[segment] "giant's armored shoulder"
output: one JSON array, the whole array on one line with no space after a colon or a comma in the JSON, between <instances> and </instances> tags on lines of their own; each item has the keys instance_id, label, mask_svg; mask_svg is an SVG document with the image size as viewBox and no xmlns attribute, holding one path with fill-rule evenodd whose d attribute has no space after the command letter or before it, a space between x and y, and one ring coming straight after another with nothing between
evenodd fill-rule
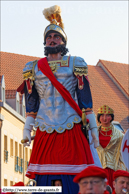
<instances>
[{"instance_id":1,"label":"giant's armored shoulder","mask_svg":"<svg viewBox=\"0 0 129 194\"><path fill-rule=\"evenodd\" d=\"M34 70L36 63L37 65L37 60L33 61L31 61L27 63L26 64L23 70L23 79L26 80L29 78L30 79L34 80Z\"/></svg>"},{"instance_id":2,"label":"giant's armored shoulder","mask_svg":"<svg viewBox=\"0 0 129 194\"><path fill-rule=\"evenodd\" d=\"M88 69L87 64L83 58L79 57L74 57L73 61L74 59L73 66L73 71L76 76L80 75L78 76L80 76L84 75L85 77L88 73Z\"/></svg>"}]
</instances>

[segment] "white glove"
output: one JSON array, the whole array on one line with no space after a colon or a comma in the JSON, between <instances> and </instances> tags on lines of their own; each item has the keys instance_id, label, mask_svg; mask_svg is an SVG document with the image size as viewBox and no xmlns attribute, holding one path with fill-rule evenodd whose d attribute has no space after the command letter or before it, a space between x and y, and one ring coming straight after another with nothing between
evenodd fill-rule
<instances>
[{"instance_id":1,"label":"white glove","mask_svg":"<svg viewBox=\"0 0 129 194\"><path fill-rule=\"evenodd\" d=\"M93 113L91 114L86 115L86 117L89 121L90 128L91 132L92 139L91 144L95 143L94 144L94 146L96 149L99 145L99 141L98 130L95 118L95 116Z\"/></svg>"},{"instance_id":2,"label":"white glove","mask_svg":"<svg viewBox=\"0 0 129 194\"><path fill-rule=\"evenodd\" d=\"M24 146L30 146L31 140L31 132L33 128L32 124L33 125L35 121L35 119L33 117L29 116L26 118L26 120L23 132L23 139L29 138L27 139L29 139L29 143L24 143Z\"/></svg>"}]
</instances>

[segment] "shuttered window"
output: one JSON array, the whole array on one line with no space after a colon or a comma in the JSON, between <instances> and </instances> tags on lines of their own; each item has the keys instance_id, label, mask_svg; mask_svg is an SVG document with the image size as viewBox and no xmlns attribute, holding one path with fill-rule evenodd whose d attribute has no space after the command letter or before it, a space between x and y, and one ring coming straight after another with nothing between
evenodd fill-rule
<instances>
[{"instance_id":1,"label":"shuttered window","mask_svg":"<svg viewBox=\"0 0 129 194\"><path fill-rule=\"evenodd\" d=\"M10 156L13 156L13 139L10 139Z\"/></svg>"},{"instance_id":2,"label":"shuttered window","mask_svg":"<svg viewBox=\"0 0 129 194\"><path fill-rule=\"evenodd\" d=\"M28 150L29 149L25 148L25 161L28 161Z\"/></svg>"},{"instance_id":3,"label":"shuttered window","mask_svg":"<svg viewBox=\"0 0 129 194\"><path fill-rule=\"evenodd\" d=\"M4 186L7 186L7 179L4 179Z\"/></svg>"},{"instance_id":4,"label":"shuttered window","mask_svg":"<svg viewBox=\"0 0 129 194\"><path fill-rule=\"evenodd\" d=\"M13 186L13 181L10 181L10 186Z\"/></svg>"},{"instance_id":5,"label":"shuttered window","mask_svg":"<svg viewBox=\"0 0 129 194\"><path fill-rule=\"evenodd\" d=\"M7 150L7 137L8 136L4 135L4 150L8 151Z\"/></svg>"},{"instance_id":6,"label":"shuttered window","mask_svg":"<svg viewBox=\"0 0 129 194\"><path fill-rule=\"evenodd\" d=\"M15 156L18 156L18 144L15 140Z\"/></svg>"},{"instance_id":7,"label":"shuttered window","mask_svg":"<svg viewBox=\"0 0 129 194\"><path fill-rule=\"evenodd\" d=\"M19 158L22 158L22 146L23 145L19 144Z\"/></svg>"}]
</instances>

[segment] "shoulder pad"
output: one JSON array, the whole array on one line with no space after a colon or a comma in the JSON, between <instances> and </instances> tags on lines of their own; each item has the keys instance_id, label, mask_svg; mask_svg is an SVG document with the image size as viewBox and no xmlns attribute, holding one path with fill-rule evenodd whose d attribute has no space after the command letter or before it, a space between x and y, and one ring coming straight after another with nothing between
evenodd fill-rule
<instances>
[{"instance_id":1,"label":"shoulder pad","mask_svg":"<svg viewBox=\"0 0 129 194\"><path fill-rule=\"evenodd\" d=\"M85 77L88 73L88 69L87 64L84 60L83 58L79 57L75 57L74 60L74 65L73 69L74 73L77 77L78 74L80 76L85 75Z\"/></svg>"},{"instance_id":2,"label":"shoulder pad","mask_svg":"<svg viewBox=\"0 0 129 194\"><path fill-rule=\"evenodd\" d=\"M23 70L23 79L25 80L29 78L34 80L34 68L37 63L38 60L34 60L36 61L31 61L27 63L26 64Z\"/></svg>"}]
</instances>

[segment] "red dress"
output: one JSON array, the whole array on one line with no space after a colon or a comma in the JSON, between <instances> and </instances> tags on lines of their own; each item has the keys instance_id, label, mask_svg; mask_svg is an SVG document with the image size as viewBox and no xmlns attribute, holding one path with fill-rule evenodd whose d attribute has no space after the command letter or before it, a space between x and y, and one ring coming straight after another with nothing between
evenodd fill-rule
<instances>
[{"instance_id":1,"label":"red dress","mask_svg":"<svg viewBox=\"0 0 129 194\"><path fill-rule=\"evenodd\" d=\"M34 142L32 152L27 171L26 176L31 179L35 177L36 174L43 175L48 174L52 175L53 174L66 174L75 175L81 171L85 168L86 168L87 164L94 164L93 158L91 153L90 148L85 136L84 135L81 130L81 124L75 124L73 128L70 130L65 130L65 132L61 133L62 134L56 132L56 131L50 134L46 133L47 132L42 132L38 129L37 128L36 136L34 140Z\"/></svg>"},{"instance_id":2,"label":"red dress","mask_svg":"<svg viewBox=\"0 0 129 194\"><path fill-rule=\"evenodd\" d=\"M99 133L99 137L100 145L104 148L108 145L111 139L111 136L110 135L112 134L112 130L108 131L107 132L105 131L100 131ZM113 190L113 173L116 172L112 169L107 167L106 169L105 167L105 169L107 173L108 179L108 183L112 188Z\"/></svg>"}]
</instances>

